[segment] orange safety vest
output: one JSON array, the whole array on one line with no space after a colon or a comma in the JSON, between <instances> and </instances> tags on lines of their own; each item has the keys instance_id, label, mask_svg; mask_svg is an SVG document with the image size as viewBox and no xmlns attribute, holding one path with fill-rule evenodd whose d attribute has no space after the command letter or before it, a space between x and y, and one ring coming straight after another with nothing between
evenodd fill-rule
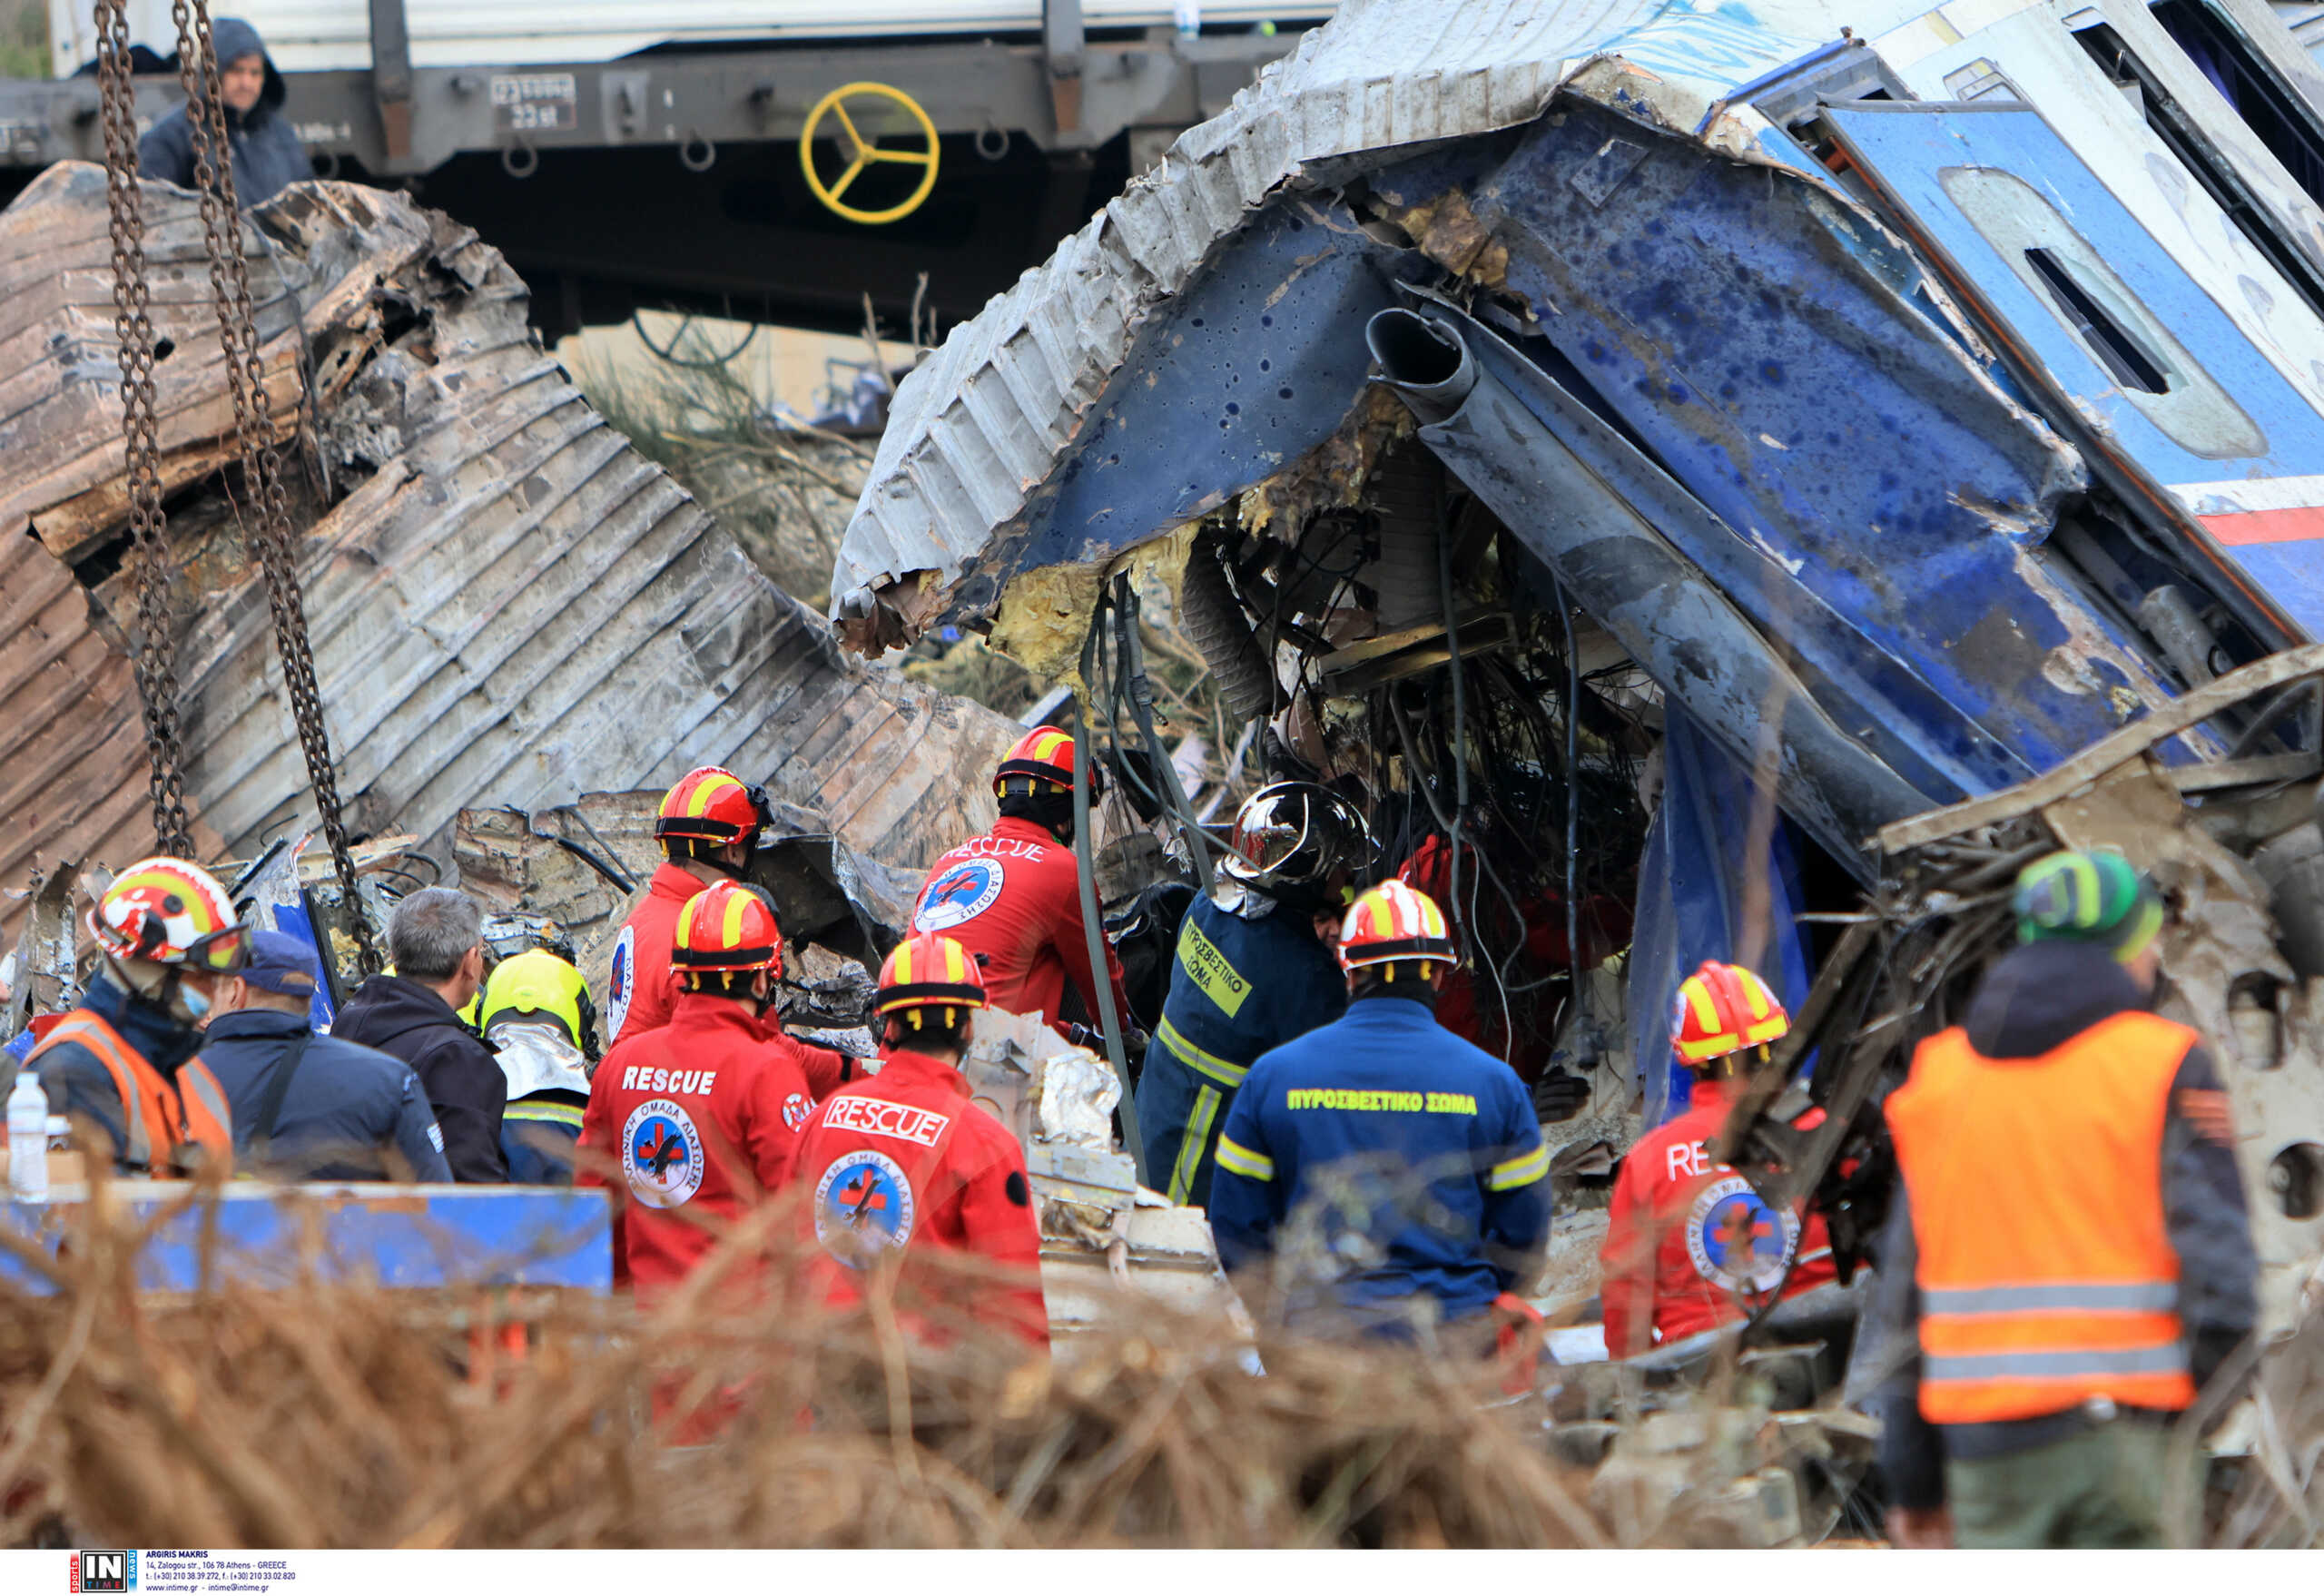
<instances>
[{"instance_id":1,"label":"orange safety vest","mask_svg":"<svg viewBox=\"0 0 2324 1596\"><path fill-rule=\"evenodd\" d=\"M61 1043L76 1042L105 1065L123 1102L127 1143L118 1161L127 1173L174 1178L182 1174L175 1156L182 1146L198 1144L231 1175L232 1159L231 1116L226 1094L198 1056L179 1066L174 1085L98 1015L77 1010L65 1016L27 1057L27 1066Z\"/></svg>"},{"instance_id":2,"label":"orange safety vest","mask_svg":"<svg viewBox=\"0 0 2324 1596\"><path fill-rule=\"evenodd\" d=\"M2180 1261L2167 1236L2160 1167L2163 1125L2171 1083L2197 1035L2186 1027L2135 1010L2112 1016L2038 1059L1994 1061L1978 1054L1957 1026L1921 1043L1906 1084L1888 1098L1885 1110L1911 1204L1922 1302L1920 1411L1935 1424L2007 1421L2063 1412L2093 1397L2158 1411L2184 1410L2195 1395L2177 1306Z\"/></svg>"}]
</instances>

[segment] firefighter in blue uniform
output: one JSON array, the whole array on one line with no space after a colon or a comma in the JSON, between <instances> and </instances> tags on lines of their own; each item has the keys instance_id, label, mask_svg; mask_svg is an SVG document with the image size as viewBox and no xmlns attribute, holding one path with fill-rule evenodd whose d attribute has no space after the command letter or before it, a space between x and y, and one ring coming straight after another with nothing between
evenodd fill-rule
<instances>
[{"instance_id":1,"label":"firefighter in blue uniform","mask_svg":"<svg viewBox=\"0 0 2324 1596\"><path fill-rule=\"evenodd\" d=\"M1265 1055L1250 1068L1219 1143L1210 1215L1223 1263L1239 1273L1273 1262L1285 1324L1302 1332L1414 1338L1437 1325L1484 1334L1497 1327L1495 1310L1524 1312L1512 1296L1539 1270L1550 1228L1549 1156L1525 1087L1505 1064L1441 1028L1433 1016L1436 987L1456 959L1441 910L1424 895L1396 880L1366 892L1347 913L1337 949L1352 1000L1344 1018Z\"/></svg>"},{"instance_id":2,"label":"firefighter in blue uniform","mask_svg":"<svg viewBox=\"0 0 2324 1596\"><path fill-rule=\"evenodd\" d=\"M1208 1207L1218 1135L1249 1066L1264 1053L1337 1019L1345 1009L1344 980L1328 947L1354 872L1369 859L1373 844L1364 819L1344 799L1319 784L1292 782L1262 788L1238 811L1230 855L1215 892L1194 902L1180 927L1167 997L1145 1058L1136 1098L1153 1178L1175 1204Z\"/></svg>"}]
</instances>

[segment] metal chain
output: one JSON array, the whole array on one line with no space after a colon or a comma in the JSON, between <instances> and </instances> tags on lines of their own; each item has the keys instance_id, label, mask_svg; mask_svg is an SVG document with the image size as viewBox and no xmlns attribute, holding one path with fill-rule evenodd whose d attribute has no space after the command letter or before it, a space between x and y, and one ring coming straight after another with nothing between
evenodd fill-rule
<instances>
[{"instance_id":1,"label":"metal chain","mask_svg":"<svg viewBox=\"0 0 2324 1596\"><path fill-rule=\"evenodd\" d=\"M181 79L187 99L195 180L247 496L256 507L258 527L242 529L261 563L300 742L364 974L377 973L382 965L360 902L307 630L297 569L298 539L290 519L242 242L229 134L207 0L174 0Z\"/></svg>"},{"instance_id":2,"label":"metal chain","mask_svg":"<svg viewBox=\"0 0 2324 1596\"><path fill-rule=\"evenodd\" d=\"M137 621L132 665L144 725L156 846L163 852L187 857L194 847L186 809L170 601L173 575L164 534L153 375L155 341L143 251L143 222L136 180L136 130L129 29L123 0L95 0L94 11L113 254L113 292L123 409L123 429L129 517L136 557Z\"/></svg>"}]
</instances>

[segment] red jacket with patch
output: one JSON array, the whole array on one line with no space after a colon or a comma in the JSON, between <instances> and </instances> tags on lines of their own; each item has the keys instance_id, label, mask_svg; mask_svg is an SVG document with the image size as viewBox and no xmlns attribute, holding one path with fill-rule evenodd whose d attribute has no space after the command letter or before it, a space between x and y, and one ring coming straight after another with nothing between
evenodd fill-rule
<instances>
[{"instance_id":1,"label":"red jacket with patch","mask_svg":"<svg viewBox=\"0 0 2324 1596\"><path fill-rule=\"evenodd\" d=\"M1070 978L1094 1026L1099 1012L1085 935L1076 854L1031 821L1003 816L988 834L972 839L944 854L931 872L915 905L914 930L937 931L957 940L980 961L990 1003L1014 1014L1034 1015L1057 1027L1066 982ZM1128 1024L1129 1014L1119 961L1101 936L1100 944L1118 1012Z\"/></svg>"},{"instance_id":2,"label":"red jacket with patch","mask_svg":"<svg viewBox=\"0 0 2324 1596\"><path fill-rule=\"evenodd\" d=\"M1731 1167L1710 1162L1707 1145L1718 1135L1734 1098L1734 1082L1697 1079L1687 1111L1640 1138L1626 1156L1613 1192L1608 1235L1601 1249L1604 1335L1610 1356L1623 1358L1748 1316L1746 1296L1773 1288L1795 1246L1800 1255L1782 1295L1790 1298L1836 1278L1826 1227L1820 1216L1779 1215L1768 1208Z\"/></svg>"},{"instance_id":3,"label":"red jacket with patch","mask_svg":"<svg viewBox=\"0 0 2324 1596\"><path fill-rule=\"evenodd\" d=\"M1049 1340L1047 1312L1039 1276L1039 1236L1021 1151L1010 1131L970 1099L968 1084L958 1068L909 1050L894 1049L877 1076L845 1089L821 1106L803 1141L796 1177L806 1189L816 1250L810 1265L811 1281L834 1308L860 1301L866 1275L895 1251L906 1302L930 1311L903 1315L916 1335L933 1342L944 1339L943 1305L1045 1347ZM971 1255L1008 1271L1016 1283L912 1268L911 1257L933 1252Z\"/></svg>"},{"instance_id":4,"label":"red jacket with patch","mask_svg":"<svg viewBox=\"0 0 2324 1596\"><path fill-rule=\"evenodd\" d=\"M604 1023L606 1047L668 1024L682 989L671 961L677 921L684 904L705 889L705 884L676 864L666 862L657 868L650 881L648 896L628 918L616 939L608 981ZM853 1059L835 1051L795 1043L811 1091L822 1096L854 1078Z\"/></svg>"},{"instance_id":5,"label":"red jacket with patch","mask_svg":"<svg viewBox=\"0 0 2324 1596\"><path fill-rule=\"evenodd\" d=\"M667 1295L713 1250L724 1228L743 1217L791 1177L802 1131L814 1112L799 1046L739 1002L704 993L681 993L668 1025L627 1037L606 1054L594 1078L578 1148L601 1153L618 1164L625 1181L616 1187L616 1276L632 1279L641 1305ZM576 1168L578 1185L610 1185L586 1159ZM748 1289L761 1276L763 1264L737 1274L738 1289Z\"/></svg>"}]
</instances>

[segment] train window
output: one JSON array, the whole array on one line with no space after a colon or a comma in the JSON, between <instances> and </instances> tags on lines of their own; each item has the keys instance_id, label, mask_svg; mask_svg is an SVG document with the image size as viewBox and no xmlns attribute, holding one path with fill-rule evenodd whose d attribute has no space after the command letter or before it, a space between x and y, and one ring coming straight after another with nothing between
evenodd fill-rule
<instances>
[{"instance_id":1,"label":"train window","mask_svg":"<svg viewBox=\"0 0 2324 1596\"><path fill-rule=\"evenodd\" d=\"M2151 7L2152 15L2255 134L2314 201L2324 203L2324 125L2298 93L2243 37L2199 0L2163 0Z\"/></svg>"},{"instance_id":2,"label":"train window","mask_svg":"<svg viewBox=\"0 0 2324 1596\"><path fill-rule=\"evenodd\" d=\"M2251 243L2319 315L2324 315L2324 265L2299 244L2189 112L2108 25L2097 24L2078 30L2075 35L2087 54L2138 105L2148 126ZM2247 74L2229 76L2215 68L2221 56L2197 53L2181 39L2192 63L2227 96L2230 104L2311 197L2324 200L2324 162L2299 130L2304 125L2295 116L2277 113L2261 81ZM2170 27L2168 14L2195 10L2168 0L2152 10Z\"/></svg>"},{"instance_id":3,"label":"train window","mask_svg":"<svg viewBox=\"0 0 2324 1596\"><path fill-rule=\"evenodd\" d=\"M2195 360L2083 237L2042 193L2021 178L1996 167L1946 167L1938 176L1947 196L2010 268L2074 335L2121 391L2156 428L2190 453L2211 458L2249 458L2267 452L2266 438L2241 408Z\"/></svg>"}]
</instances>

